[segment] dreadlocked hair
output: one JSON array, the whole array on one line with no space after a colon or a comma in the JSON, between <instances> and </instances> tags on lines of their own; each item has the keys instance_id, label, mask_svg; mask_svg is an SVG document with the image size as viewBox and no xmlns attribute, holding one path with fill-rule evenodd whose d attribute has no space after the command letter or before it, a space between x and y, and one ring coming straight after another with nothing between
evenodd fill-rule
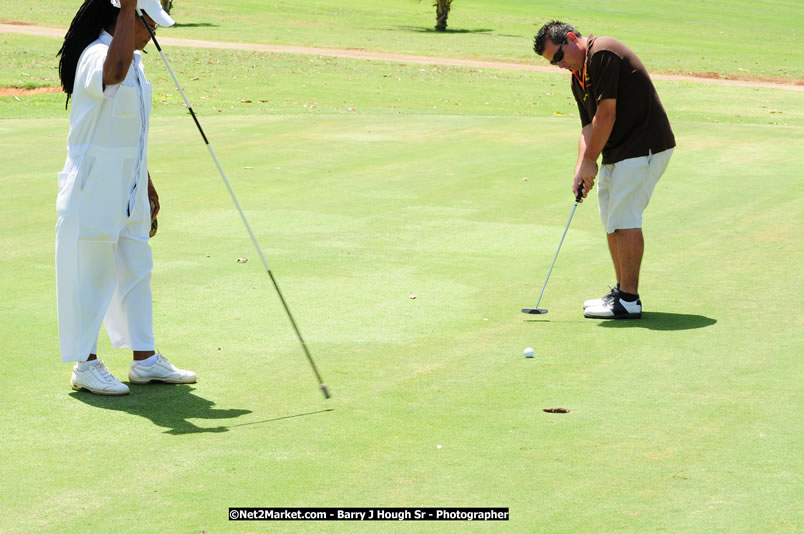
<instances>
[{"instance_id":1,"label":"dreadlocked hair","mask_svg":"<svg viewBox=\"0 0 804 534\"><path fill-rule=\"evenodd\" d=\"M108 30L115 25L120 9L113 6L109 0L85 0L73 19L64 39L63 45L57 54L60 58L59 63L59 74L63 89L67 96L64 109L67 109L73 90L77 65L81 55L88 45L95 41L103 30Z\"/></svg>"}]
</instances>

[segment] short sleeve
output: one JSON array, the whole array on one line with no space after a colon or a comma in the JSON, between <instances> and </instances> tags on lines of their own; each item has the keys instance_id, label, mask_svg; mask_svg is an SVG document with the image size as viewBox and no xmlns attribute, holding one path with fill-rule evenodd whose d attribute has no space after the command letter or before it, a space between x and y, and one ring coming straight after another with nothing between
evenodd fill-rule
<instances>
[{"instance_id":1,"label":"short sleeve","mask_svg":"<svg viewBox=\"0 0 804 534\"><path fill-rule=\"evenodd\" d=\"M96 44L89 47L84 51L79 59L74 84L74 92L81 91L91 97L98 100L104 98L103 77L103 69L108 50L106 45Z\"/></svg>"},{"instance_id":2,"label":"short sleeve","mask_svg":"<svg viewBox=\"0 0 804 534\"><path fill-rule=\"evenodd\" d=\"M592 79L592 88L597 102L606 99L616 99L618 94L618 88L622 59L612 52L607 50L603 50L593 54L590 63L590 72Z\"/></svg>"}]
</instances>

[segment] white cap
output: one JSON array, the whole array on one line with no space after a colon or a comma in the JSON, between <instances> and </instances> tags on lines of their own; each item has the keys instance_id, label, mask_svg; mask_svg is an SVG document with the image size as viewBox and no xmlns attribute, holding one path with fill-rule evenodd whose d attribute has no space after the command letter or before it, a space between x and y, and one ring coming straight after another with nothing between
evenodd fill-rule
<instances>
[{"instance_id":1,"label":"white cap","mask_svg":"<svg viewBox=\"0 0 804 534\"><path fill-rule=\"evenodd\" d=\"M143 11L160 26L167 27L174 25L175 21L163 10L159 0L137 0L137 9ZM120 0L110 0L112 5L120 9Z\"/></svg>"}]
</instances>

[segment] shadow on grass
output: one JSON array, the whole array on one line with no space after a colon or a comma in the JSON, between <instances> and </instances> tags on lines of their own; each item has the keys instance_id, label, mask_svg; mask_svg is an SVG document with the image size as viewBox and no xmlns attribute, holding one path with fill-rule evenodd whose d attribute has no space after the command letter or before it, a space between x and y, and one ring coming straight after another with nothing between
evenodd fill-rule
<instances>
[{"instance_id":1,"label":"shadow on grass","mask_svg":"<svg viewBox=\"0 0 804 534\"><path fill-rule=\"evenodd\" d=\"M187 419L230 419L251 413L251 410L239 409L218 409L213 407L214 403L195 394L191 385L178 385L153 383L147 385L139 386L128 384L132 393L127 396L114 397L97 395L84 391L70 392L72 397L86 404L103 409L120 411L147 418L156 425L168 429L165 433L176 435L211 432L226 432L230 427L222 426L207 428L197 426Z\"/></svg>"},{"instance_id":2,"label":"shadow on grass","mask_svg":"<svg viewBox=\"0 0 804 534\"><path fill-rule=\"evenodd\" d=\"M474 29L452 29L448 28L444 31L438 31L433 27L401 26L396 26L395 29L398 30L425 33L450 34L484 33L488 33L493 32L493 30L484 28Z\"/></svg>"},{"instance_id":3,"label":"shadow on grass","mask_svg":"<svg viewBox=\"0 0 804 534\"><path fill-rule=\"evenodd\" d=\"M210 23L182 23L176 22L172 27L176 28L181 27L187 28L202 27L219 27L219 25Z\"/></svg>"},{"instance_id":4,"label":"shadow on grass","mask_svg":"<svg viewBox=\"0 0 804 534\"><path fill-rule=\"evenodd\" d=\"M681 314L658 312L643 312L640 320L604 320L598 325L607 328L644 328L652 330L667 331L694 330L714 325L718 321L705 316L688 314Z\"/></svg>"},{"instance_id":5,"label":"shadow on grass","mask_svg":"<svg viewBox=\"0 0 804 534\"><path fill-rule=\"evenodd\" d=\"M231 425L230 428L254 425L268 423L288 419L306 416L313 415L334 411L333 407L325 409L299 414L287 416L282 416L265 420Z\"/></svg>"}]
</instances>

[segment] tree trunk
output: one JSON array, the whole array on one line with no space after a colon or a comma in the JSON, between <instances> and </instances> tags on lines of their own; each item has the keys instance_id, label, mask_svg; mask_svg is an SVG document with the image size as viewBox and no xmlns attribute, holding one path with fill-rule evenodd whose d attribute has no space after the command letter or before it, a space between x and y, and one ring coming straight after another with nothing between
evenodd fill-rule
<instances>
[{"instance_id":1,"label":"tree trunk","mask_svg":"<svg viewBox=\"0 0 804 534\"><path fill-rule=\"evenodd\" d=\"M437 22L435 27L436 31L446 31L447 25L447 20L448 16L451 6L452 0L434 0L434 5L436 8L436 18Z\"/></svg>"}]
</instances>

